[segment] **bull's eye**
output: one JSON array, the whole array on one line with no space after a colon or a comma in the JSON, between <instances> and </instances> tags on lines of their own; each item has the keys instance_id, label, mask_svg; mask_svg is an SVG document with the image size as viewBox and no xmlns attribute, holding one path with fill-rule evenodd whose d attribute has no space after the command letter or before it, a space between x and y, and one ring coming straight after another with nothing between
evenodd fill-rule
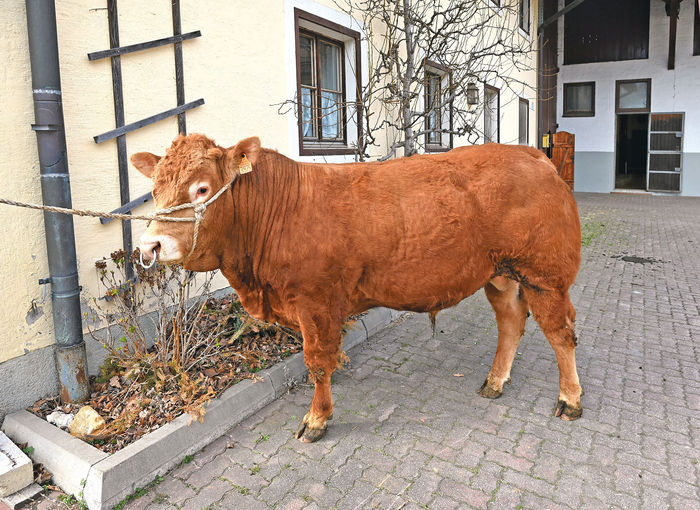
<instances>
[{"instance_id":1,"label":"bull's eye","mask_svg":"<svg viewBox=\"0 0 700 510\"><path fill-rule=\"evenodd\" d=\"M206 195L208 191L208 188L206 187L201 187L197 190L197 194L200 196Z\"/></svg>"}]
</instances>

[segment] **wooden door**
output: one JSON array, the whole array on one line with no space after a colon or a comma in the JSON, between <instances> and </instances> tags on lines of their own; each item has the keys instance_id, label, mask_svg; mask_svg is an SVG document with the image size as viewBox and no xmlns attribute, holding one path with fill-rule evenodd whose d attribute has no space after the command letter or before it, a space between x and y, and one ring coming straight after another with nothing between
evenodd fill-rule
<instances>
[{"instance_id":1,"label":"wooden door","mask_svg":"<svg viewBox=\"0 0 700 510\"><path fill-rule=\"evenodd\" d=\"M552 150L552 155L551 159L556 168L559 175L569 186L572 191L574 186L574 161L575 135L564 131L553 133Z\"/></svg>"}]
</instances>

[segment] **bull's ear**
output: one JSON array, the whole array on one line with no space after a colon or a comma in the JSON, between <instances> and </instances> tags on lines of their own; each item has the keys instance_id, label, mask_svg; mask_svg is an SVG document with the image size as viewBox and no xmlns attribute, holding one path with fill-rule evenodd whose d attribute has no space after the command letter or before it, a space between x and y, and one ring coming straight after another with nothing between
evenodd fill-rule
<instances>
[{"instance_id":1,"label":"bull's ear","mask_svg":"<svg viewBox=\"0 0 700 510\"><path fill-rule=\"evenodd\" d=\"M146 177L151 178L156 165L161 158L161 157L148 152L140 152L132 155L130 158L131 163Z\"/></svg>"},{"instance_id":2,"label":"bull's ear","mask_svg":"<svg viewBox=\"0 0 700 510\"><path fill-rule=\"evenodd\" d=\"M261 146L260 139L257 137L249 137L241 141L232 148L234 157L241 159L244 155L252 165L255 165L258 157Z\"/></svg>"}]
</instances>

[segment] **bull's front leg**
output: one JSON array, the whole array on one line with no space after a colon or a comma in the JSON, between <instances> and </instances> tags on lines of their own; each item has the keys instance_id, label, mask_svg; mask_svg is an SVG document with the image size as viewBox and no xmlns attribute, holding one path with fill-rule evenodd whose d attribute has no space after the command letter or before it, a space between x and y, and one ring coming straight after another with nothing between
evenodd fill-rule
<instances>
[{"instance_id":1,"label":"bull's front leg","mask_svg":"<svg viewBox=\"0 0 700 510\"><path fill-rule=\"evenodd\" d=\"M303 345L305 363L309 372L309 380L314 383L315 387L313 398L309 411L304 417L295 436L301 441L308 443L316 441L325 435L327 428L327 421L332 417L333 407L331 389L331 376L340 363L342 321L339 325L326 318L315 316L312 321L301 321L301 328L304 340Z\"/></svg>"}]
</instances>

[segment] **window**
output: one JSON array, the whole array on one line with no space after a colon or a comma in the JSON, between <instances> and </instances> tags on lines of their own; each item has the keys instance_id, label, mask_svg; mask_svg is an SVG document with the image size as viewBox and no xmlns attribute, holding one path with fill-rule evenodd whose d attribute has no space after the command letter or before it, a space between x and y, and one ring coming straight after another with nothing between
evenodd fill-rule
<instances>
[{"instance_id":1,"label":"window","mask_svg":"<svg viewBox=\"0 0 700 510\"><path fill-rule=\"evenodd\" d=\"M650 111L651 87L651 79L644 79L642 80L620 80L616 81L616 113L645 113Z\"/></svg>"},{"instance_id":2,"label":"window","mask_svg":"<svg viewBox=\"0 0 700 510\"><path fill-rule=\"evenodd\" d=\"M700 55L700 10L698 2L694 2L694 12L695 10L694 20L693 55Z\"/></svg>"},{"instance_id":3,"label":"window","mask_svg":"<svg viewBox=\"0 0 700 510\"><path fill-rule=\"evenodd\" d=\"M452 134L441 132L445 130L451 130L452 118L452 104L448 102L451 85L451 74L447 68L431 61L426 61L425 86L425 148L427 152L444 151L452 149Z\"/></svg>"},{"instance_id":4,"label":"window","mask_svg":"<svg viewBox=\"0 0 700 510\"><path fill-rule=\"evenodd\" d=\"M565 15L564 26L564 65L574 64L642 59L647 59L649 52L650 2L637 0L586 0ZM573 0L567 0L566 5L570 5Z\"/></svg>"},{"instance_id":5,"label":"window","mask_svg":"<svg viewBox=\"0 0 700 510\"><path fill-rule=\"evenodd\" d=\"M519 144L525 145L529 144L529 101L523 98L519 98Z\"/></svg>"},{"instance_id":6,"label":"window","mask_svg":"<svg viewBox=\"0 0 700 510\"><path fill-rule=\"evenodd\" d=\"M574 117L595 116L595 82L585 82L583 83L566 83L563 85L564 91L564 98L563 117Z\"/></svg>"},{"instance_id":7,"label":"window","mask_svg":"<svg viewBox=\"0 0 700 510\"><path fill-rule=\"evenodd\" d=\"M442 125L441 119L442 115L440 103L442 98L441 81L441 76L435 73L426 72L426 106L428 111L426 115L427 145L441 145L442 134L440 130Z\"/></svg>"},{"instance_id":8,"label":"window","mask_svg":"<svg viewBox=\"0 0 700 510\"><path fill-rule=\"evenodd\" d=\"M489 143L491 142L500 143L500 90L490 85L485 85L484 96L484 143Z\"/></svg>"},{"instance_id":9,"label":"window","mask_svg":"<svg viewBox=\"0 0 700 510\"><path fill-rule=\"evenodd\" d=\"M326 141L334 141L343 140L344 113L343 98L344 90L342 82L343 54L343 48L341 44L311 33L301 32L299 37L300 59L301 112L302 134L303 140Z\"/></svg>"},{"instance_id":10,"label":"window","mask_svg":"<svg viewBox=\"0 0 700 510\"><path fill-rule=\"evenodd\" d=\"M525 32L529 34L530 30L530 0L519 0L519 27Z\"/></svg>"},{"instance_id":11,"label":"window","mask_svg":"<svg viewBox=\"0 0 700 510\"><path fill-rule=\"evenodd\" d=\"M353 154L351 144L360 135L359 106L355 105L360 70L359 33L295 8L298 115L300 155ZM351 73L345 73L348 66Z\"/></svg>"}]
</instances>

